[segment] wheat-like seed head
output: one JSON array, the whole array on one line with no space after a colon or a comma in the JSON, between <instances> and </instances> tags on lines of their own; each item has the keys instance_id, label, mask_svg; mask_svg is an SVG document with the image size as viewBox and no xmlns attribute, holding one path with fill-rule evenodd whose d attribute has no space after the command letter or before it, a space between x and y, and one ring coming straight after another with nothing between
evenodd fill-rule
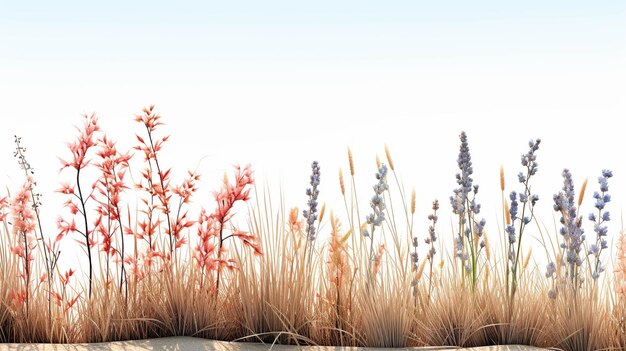
<instances>
[{"instance_id":1,"label":"wheat-like seed head","mask_svg":"<svg viewBox=\"0 0 626 351\"><path fill-rule=\"evenodd\" d=\"M340 240L340 242L342 245L345 244L348 239L352 234L353 233L353 229L352 228L348 230Z\"/></svg>"},{"instance_id":2,"label":"wheat-like seed head","mask_svg":"<svg viewBox=\"0 0 626 351\"><path fill-rule=\"evenodd\" d=\"M394 164L389 150L386 144L385 147L385 152L387 160L389 164L390 169L393 171L394 171Z\"/></svg>"},{"instance_id":3,"label":"wheat-like seed head","mask_svg":"<svg viewBox=\"0 0 626 351\"><path fill-rule=\"evenodd\" d=\"M354 164L352 152L350 148L348 146L348 156L350 171L351 176L354 176L355 173L354 168Z\"/></svg>"},{"instance_id":4,"label":"wheat-like seed head","mask_svg":"<svg viewBox=\"0 0 626 351\"><path fill-rule=\"evenodd\" d=\"M416 275L416 280L420 280L423 274L425 266L428 261L429 260L422 260L422 263L420 265Z\"/></svg>"},{"instance_id":5,"label":"wheat-like seed head","mask_svg":"<svg viewBox=\"0 0 626 351\"><path fill-rule=\"evenodd\" d=\"M489 265L485 265L485 275L483 283L484 283L484 287L483 285L484 290L486 290L488 289L490 272L490 267Z\"/></svg>"},{"instance_id":6,"label":"wheat-like seed head","mask_svg":"<svg viewBox=\"0 0 626 351\"><path fill-rule=\"evenodd\" d=\"M345 187L343 175L342 169L340 167L339 172L339 182L342 195L345 196Z\"/></svg>"},{"instance_id":7,"label":"wheat-like seed head","mask_svg":"<svg viewBox=\"0 0 626 351\"><path fill-rule=\"evenodd\" d=\"M317 223L321 223L322 220L324 216L326 207L326 203L323 203L321 210L320 209L319 222Z\"/></svg>"},{"instance_id":8,"label":"wheat-like seed head","mask_svg":"<svg viewBox=\"0 0 626 351\"><path fill-rule=\"evenodd\" d=\"M501 165L500 170L500 183L501 191L503 191L504 193L505 187L505 183L504 170L503 165Z\"/></svg>"},{"instance_id":9,"label":"wheat-like seed head","mask_svg":"<svg viewBox=\"0 0 626 351\"><path fill-rule=\"evenodd\" d=\"M478 235L473 235L473 240L474 250L477 251L479 243L479 239Z\"/></svg>"},{"instance_id":10,"label":"wheat-like seed head","mask_svg":"<svg viewBox=\"0 0 626 351\"><path fill-rule=\"evenodd\" d=\"M416 201L416 193L415 188L413 188L411 196L411 213L413 214L415 213Z\"/></svg>"},{"instance_id":11,"label":"wheat-like seed head","mask_svg":"<svg viewBox=\"0 0 626 351\"><path fill-rule=\"evenodd\" d=\"M339 237L340 233L340 223L337 217L336 219L331 209L330 217L331 229L331 236L330 249L332 253L331 258L331 264L337 264L339 260L340 254L339 250L340 244Z\"/></svg>"},{"instance_id":12,"label":"wheat-like seed head","mask_svg":"<svg viewBox=\"0 0 626 351\"><path fill-rule=\"evenodd\" d=\"M511 224L511 219L509 214L510 208L509 210L509 205L508 200L505 200L505 205L504 203L505 209L504 207L505 215L506 224L509 225Z\"/></svg>"},{"instance_id":13,"label":"wheat-like seed head","mask_svg":"<svg viewBox=\"0 0 626 351\"><path fill-rule=\"evenodd\" d=\"M298 223L298 215L299 211L297 207L293 207L290 211L289 218L289 222L290 226L292 229L297 227Z\"/></svg>"},{"instance_id":14,"label":"wheat-like seed head","mask_svg":"<svg viewBox=\"0 0 626 351\"><path fill-rule=\"evenodd\" d=\"M524 258L523 266L523 270L524 272L527 268L531 258L532 250L532 246L528 251L525 257Z\"/></svg>"},{"instance_id":15,"label":"wheat-like seed head","mask_svg":"<svg viewBox=\"0 0 626 351\"><path fill-rule=\"evenodd\" d=\"M379 156L377 153L376 157L376 161L377 169L380 169L381 165L381 161Z\"/></svg>"},{"instance_id":16,"label":"wheat-like seed head","mask_svg":"<svg viewBox=\"0 0 626 351\"><path fill-rule=\"evenodd\" d=\"M384 244L380 244L378 250L374 259L374 263L372 268L373 272L373 275L377 275L379 269L382 262L382 257L385 250L385 246Z\"/></svg>"},{"instance_id":17,"label":"wheat-like seed head","mask_svg":"<svg viewBox=\"0 0 626 351\"><path fill-rule=\"evenodd\" d=\"M487 260L489 261L491 256L491 252L489 242L487 232L483 233L485 248L485 252Z\"/></svg>"},{"instance_id":18,"label":"wheat-like seed head","mask_svg":"<svg viewBox=\"0 0 626 351\"><path fill-rule=\"evenodd\" d=\"M578 206L580 207L581 204L584 198L585 193L587 185L588 180L588 176L584 181L581 187L581 188L578 200Z\"/></svg>"}]
</instances>

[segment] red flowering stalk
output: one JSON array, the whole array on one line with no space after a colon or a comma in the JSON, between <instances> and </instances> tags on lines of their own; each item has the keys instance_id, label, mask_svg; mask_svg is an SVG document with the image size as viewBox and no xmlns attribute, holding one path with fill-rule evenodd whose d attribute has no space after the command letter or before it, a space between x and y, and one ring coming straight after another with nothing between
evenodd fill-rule
<instances>
[{"instance_id":1,"label":"red flowering stalk","mask_svg":"<svg viewBox=\"0 0 626 351\"><path fill-rule=\"evenodd\" d=\"M42 250L45 261L45 265L46 273L44 271L45 279L40 279L41 283L46 279L48 292L52 291L53 277L53 272L56 266L60 253L57 245L53 245L48 238L48 242L46 242L44 234L39 211L41 204L39 200L40 194L36 193L34 189L37 182L31 181L30 195L33 206L32 206L37 222L37 226L34 232L35 235L42 245L38 246ZM26 178L32 177L35 174L34 169L26 159L26 148L21 145L21 137L15 136L16 150L15 148L14 156L17 160L20 167L24 172ZM50 323L52 318L51 305L51 300L52 298L49 293L48 298L48 319ZM39 233L36 232L38 228ZM56 240L54 244L58 243Z\"/></svg>"},{"instance_id":2,"label":"red flowering stalk","mask_svg":"<svg viewBox=\"0 0 626 351\"><path fill-rule=\"evenodd\" d=\"M147 221L143 225L152 227L153 223L162 223L160 217L157 215L153 222L154 210L159 210L165 217L165 221L167 224L167 234L169 237L169 255L165 255L166 258L173 254L176 245L170 218L170 202L172 195L172 190L170 186L170 170L162 171L158 158L158 154L161 150L164 142L168 141L169 135L157 140L153 135L157 127L163 124L160 120L160 115L154 113L154 105L143 109L143 114L136 116L135 121L143 124L147 131L148 141L144 140L140 135L135 136L141 144L134 148L144 153L144 160L147 164L147 168L142 171L142 177L146 182L146 184L141 183L137 186L150 194L150 199L148 203L144 201L148 206ZM155 197L159 200L159 206L154 201Z\"/></svg>"},{"instance_id":3,"label":"red flowering stalk","mask_svg":"<svg viewBox=\"0 0 626 351\"><path fill-rule=\"evenodd\" d=\"M236 237L240 239L244 245L250 247L258 255L262 255L262 250L257 237L238 230L231 226L231 234L226 236L224 234L225 225L235 215L232 212L234 206L239 200L244 202L249 200L250 187L254 184L250 165L248 165L242 170L240 166L235 166L235 180L233 184L229 183L225 175L222 188L219 192L215 192L214 196L217 203L217 207L214 216L218 230L217 260L216 258L217 271L215 295L218 297L220 281L220 274L223 267L231 268L235 261L229 260L224 260L222 257L225 251L224 242L231 237Z\"/></svg>"},{"instance_id":4,"label":"red flowering stalk","mask_svg":"<svg viewBox=\"0 0 626 351\"><path fill-rule=\"evenodd\" d=\"M190 203L191 196L198 190L196 183L201 178L198 174L192 171L188 171L188 178L184 180L182 184L173 189L173 193L179 196L179 202L176 215L172 227L172 235L174 239L176 249L187 243L187 239L183 235L183 230L191 227L194 225L195 221L188 219L188 211L182 212L183 205Z\"/></svg>"},{"instance_id":5,"label":"red flowering stalk","mask_svg":"<svg viewBox=\"0 0 626 351\"><path fill-rule=\"evenodd\" d=\"M101 251L106 255L106 276L109 281L110 259L115 256L119 256L115 261L121 265L120 270L119 291L122 291L126 277L124 263L125 246L123 229L120 208L121 195L128 187L125 185L124 178L129 165L128 163L132 156L128 153L123 154L118 151L115 142L103 135L98 141L99 150L96 153L100 161L95 165L101 173L101 176L96 183L96 190L100 197L96 199L98 204L96 209L98 216L96 223L96 231L102 236L102 246ZM115 233L119 233L121 247L118 248L113 246L113 238Z\"/></svg>"},{"instance_id":6,"label":"red flowering stalk","mask_svg":"<svg viewBox=\"0 0 626 351\"><path fill-rule=\"evenodd\" d=\"M193 257L200 270L201 277L200 280L200 288L202 289L204 285L204 277L207 271L212 271L217 269L217 263L214 256L216 245L213 239L218 237L219 233L219 225L216 220L214 214L209 215L203 207L198 220L198 233L199 241L194 250Z\"/></svg>"},{"instance_id":7,"label":"red flowering stalk","mask_svg":"<svg viewBox=\"0 0 626 351\"><path fill-rule=\"evenodd\" d=\"M88 153L96 144L96 132L99 131L98 120L95 114L90 115L84 115L85 121L82 129L77 127L79 134L75 141L67 144L73 156L69 162L61 159L62 167L61 171L66 168L73 168L76 172L76 183L73 187L64 182L58 192L68 195L68 199L65 204L70 210L72 216L76 216L79 212L84 224L84 228L77 230L73 217L71 223L60 217L57 222L60 232L57 237L66 235L71 232L77 232L83 236L84 241L78 241L80 244L85 246L89 264L89 298L91 298L92 285L93 279L93 266L91 250L97 242L93 237L93 230L90 231L86 207L88 200L92 197L92 193L88 194L84 193L81 184L81 172L92 163L88 157Z\"/></svg>"},{"instance_id":8,"label":"red flowering stalk","mask_svg":"<svg viewBox=\"0 0 626 351\"><path fill-rule=\"evenodd\" d=\"M63 274L59 273L59 279L61 283L61 291L60 293L53 291L51 293L54 298L56 305L62 308L64 313L68 310L73 307L80 297L81 293L75 294L73 298L67 298L67 292L70 278L74 275L75 271L70 269Z\"/></svg>"},{"instance_id":9,"label":"red flowering stalk","mask_svg":"<svg viewBox=\"0 0 626 351\"><path fill-rule=\"evenodd\" d=\"M14 235L18 237L18 244L11 249L12 253L16 255L22 262L21 266L22 270L20 274L22 285L20 289L11 293L13 299L17 301L20 305L25 304L26 315L28 318L29 306L29 299L32 268L31 262L34 260L33 252L37 246L37 239L35 235L35 214L31 202L31 196L32 178L29 177L26 182L11 201L10 209Z\"/></svg>"},{"instance_id":10,"label":"red flowering stalk","mask_svg":"<svg viewBox=\"0 0 626 351\"><path fill-rule=\"evenodd\" d=\"M130 256L125 258L124 262L129 268L130 273L132 273L132 276L138 281L142 280L145 276L145 272L142 268L139 262L139 260L134 257Z\"/></svg>"},{"instance_id":11,"label":"red flowering stalk","mask_svg":"<svg viewBox=\"0 0 626 351\"><path fill-rule=\"evenodd\" d=\"M200 288L204 287L204 276L210 272L217 271L215 294L218 295L221 270L225 268L231 270L237 268L235 259L225 257L226 249L224 245L225 241L233 236L239 238L245 246L249 247L258 255L262 255L262 250L257 237L235 228L231 226L229 235L225 235L225 227L227 223L233 216L232 210L237 201L249 201L250 186L253 185L252 172L249 164L243 170L237 165L234 184L229 183L225 176L221 191L213 193L217 203L216 211L209 215L203 207L198 220L198 233L199 241L194 249L193 258L201 271Z\"/></svg>"}]
</instances>

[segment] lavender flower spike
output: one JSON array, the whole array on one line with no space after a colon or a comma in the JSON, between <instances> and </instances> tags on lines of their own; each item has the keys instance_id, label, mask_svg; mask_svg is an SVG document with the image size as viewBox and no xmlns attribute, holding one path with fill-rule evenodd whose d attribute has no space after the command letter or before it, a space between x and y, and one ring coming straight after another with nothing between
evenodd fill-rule
<instances>
[{"instance_id":1,"label":"lavender flower spike","mask_svg":"<svg viewBox=\"0 0 626 351\"><path fill-rule=\"evenodd\" d=\"M562 224L560 231L563 241L560 246L563 250L565 259L568 266L568 273L569 279L573 282L578 273L578 267L582 265L582 260L580 256L582 245L585 239L584 231L581 227L581 223L577 219L577 213L572 175L568 169L564 169L562 174L563 178L563 189L560 193L553 196L554 204L554 210L561 213L560 223Z\"/></svg>"},{"instance_id":2,"label":"lavender flower spike","mask_svg":"<svg viewBox=\"0 0 626 351\"><path fill-rule=\"evenodd\" d=\"M366 215L366 222L372 227L372 231L377 227L382 225L382 223L385 219L385 215L384 211L386 208L384 201L383 195L386 190L388 190L388 186L386 178L387 174L387 166L382 163L376 174L377 183L373 186L374 194L370 201L370 206L374 212ZM362 236L370 236L370 232L365 228L362 232Z\"/></svg>"},{"instance_id":3,"label":"lavender flower spike","mask_svg":"<svg viewBox=\"0 0 626 351\"><path fill-rule=\"evenodd\" d=\"M318 201L319 189L317 188L320 183L320 167L317 161L313 161L311 166L312 172L310 179L310 183L311 187L306 189L306 194L309 198L307 204L309 209L303 211L303 217L307 219L307 236L309 241L313 241L316 237L316 233L315 222L317 219L317 209Z\"/></svg>"},{"instance_id":4,"label":"lavender flower spike","mask_svg":"<svg viewBox=\"0 0 626 351\"><path fill-rule=\"evenodd\" d=\"M604 270L600 260L600 255L603 250L608 248L606 237L608 233L608 228L604 223L610 221L610 213L604 209L606 204L612 200L608 192L609 188L608 183L608 179L613 176L612 172L609 170L603 170L602 175L597 179L600 186L600 192L595 192L593 196L596 201L595 206L597 210L597 217L595 213L590 213L589 218L590 221L594 222L594 231L596 234L596 242L589 247L588 254L589 256L593 256L595 260L592 273L592 279L597 279Z\"/></svg>"}]
</instances>

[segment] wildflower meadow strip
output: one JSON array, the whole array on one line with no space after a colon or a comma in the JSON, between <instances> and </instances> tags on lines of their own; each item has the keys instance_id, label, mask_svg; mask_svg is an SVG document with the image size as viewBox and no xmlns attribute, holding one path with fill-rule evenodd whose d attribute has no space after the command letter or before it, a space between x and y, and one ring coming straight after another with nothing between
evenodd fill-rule
<instances>
[{"instance_id":1,"label":"wildflower meadow strip","mask_svg":"<svg viewBox=\"0 0 626 351\"><path fill-rule=\"evenodd\" d=\"M181 335L190 335L233 340L259 340L273 342L355 346L474 346L505 343L527 344L571 350L625 349L626 246L623 232L617 240L616 260L611 270L610 245L609 181L614 173L603 169L593 195L593 212L584 219L581 213L587 181L576 195L572 173L564 169L562 190L553 196L553 207L559 217L558 244L545 271L528 268L532 255L523 253L522 244L530 225L537 222L534 209L540 198L531 187L537 180L539 139L530 140L528 151L521 156L522 172L518 173L519 188L505 193L504 172L501 168L502 214L502 261L493 259L485 220L481 217L467 134L461 132L458 160L457 187L450 198L455 246L447 253L442 244L445 228L439 228L440 202L433 200L426 232L412 231L418 198L414 189L408 204L388 148L384 149L406 218L397 218L387 179L389 170L377 157L376 180L365 217L361 217L352 149L348 149L349 180L339 169L339 183L345 209L345 221L331 209L329 219L324 220L325 204L320 208L320 163L313 161L304 212L283 205L274 213L269 192L257 192L251 165L235 166L232 179L226 175L211 198L197 199L201 174L189 170L178 179L162 156L170 136L161 134L161 117L151 105L134 118L140 128L133 150L124 150L101 128L95 115L85 115L75 140L68 144L71 157L62 160L62 181L58 191L65 199L65 215L58 217L54 233L40 221L41 204L34 173L20 138L16 138L15 156L24 174L23 184L15 192L0 196L0 263L4 269L0 274L0 342L82 342ZM75 243L85 251L86 272L57 265L62 247ZM593 227L594 238L585 237L585 226ZM397 250L385 250L387 240L393 240ZM195 201L209 201L196 207Z\"/></svg>"}]
</instances>

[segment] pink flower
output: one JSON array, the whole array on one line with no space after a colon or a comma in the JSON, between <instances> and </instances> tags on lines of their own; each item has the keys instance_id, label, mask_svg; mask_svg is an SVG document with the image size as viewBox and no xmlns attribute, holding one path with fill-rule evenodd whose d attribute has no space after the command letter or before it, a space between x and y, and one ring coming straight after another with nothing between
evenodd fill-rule
<instances>
[{"instance_id":1,"label":"pink flower","mask_svg":"<svg viewBox=\"0 0 626 351\"><path fill-rule=\"evenodd\" d=\"M27 235L35 230L35 214L31 204L31 194L32 180L30 177L12 200L11 205L11 212L13 223L13 229L16 234L23 235Z\"/></svg>"},{"instance_id":2,"label":"pink flower","mask_svg":"<svg viewBox=\"0 0 626 351\"><path fill-rule=\"evenodd\" d=\"M196 173L188 170L189 177L179 186L174 188L172 191L182 199L183 203L189 203L191 196L199 189L196 187L196 183L201 177Z\"/></svg>"},{"instance_id":3,"label":"pink flower","mask_svg":"<svg viewBox=\"0 0 626 351\"><path fill-rule=\"evenodd\" d=\"M163 124L160 120L161 117L157 114L154 113L154 105L151 105L147 108L143 108L143 115L136 115L135 121L143 123L150 132L155 131L156 127Z\"/></svg>"},{"instance_id":4,"label":"pink flower","mask_svg":"<svg viewBox=\"0 0 626 351\"><path fill-rule=\"evenodd\" d=\"M85 119L83 129L76 128L80 131L79 138L75 141L67 144L72 154L72 158L71 161L60 160L62 164L62 169L69 167L79 170L89 165L90 160L86 159L87 153L91 147L96 146L95 132L99 131L98 118L93 114L91 115L84 115Z\"/></svg>"},{"instance_id":5,"label":"pink flower","mask_svg":"<svg viewBox=\"0 0 626 351\"><path fill-rule=\"evenodd\" d=\"M220 192L213 193L218 206L216 213L218 220L222 223L227 222L232 216L231 211L234 205L238 201L245 201L249 200L249 195L250 189L248 186L254 184L251 167L248 163L242 171L241 166L236 166L235 183L231 185L225 176L223 186Z\"/></svg>"}]
</instances>

